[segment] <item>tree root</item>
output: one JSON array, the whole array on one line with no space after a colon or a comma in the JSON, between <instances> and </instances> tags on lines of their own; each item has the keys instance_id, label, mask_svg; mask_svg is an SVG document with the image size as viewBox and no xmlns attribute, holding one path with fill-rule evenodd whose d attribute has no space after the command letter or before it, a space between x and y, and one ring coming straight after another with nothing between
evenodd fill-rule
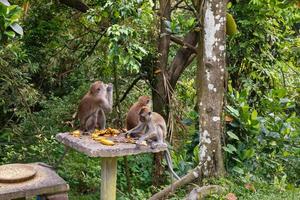
<instances>
[{"instance_id":1,"label":"tree root","mask_svg":"<svg viewBox=\"0 0 300 200\"><path fill-rule=\"evenodd\" d=\"M149 200L156 200L161 199L167 196L172 192L178 188L179 188L189 183L190 183L199 177L201 173L202 164L200 165L199 165L190 172L184 176L179 180L176 181L172 184L168 186L162 190L152 196Z\"/></svg>"},{"instance_id":2,"label":"tree root","mask_svg":"<svg viewBox=\"0 0 300 200\"><path fill-rule=\"evenodd\" d=\"M206 185L208 186L197 187L192 190L185 199L186 200L198 200L203 199L207 196L212 194L213 193L221 194L222 193L225 191L225 188L222 187L217 185Z\"/></svg>"}]
</instances>

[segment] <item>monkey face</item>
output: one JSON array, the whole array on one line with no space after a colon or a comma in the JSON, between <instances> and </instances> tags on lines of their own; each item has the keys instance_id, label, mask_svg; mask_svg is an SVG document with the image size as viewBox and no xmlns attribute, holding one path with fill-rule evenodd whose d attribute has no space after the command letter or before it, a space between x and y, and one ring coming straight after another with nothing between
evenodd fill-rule
<instances>
[{"instance_id":1,"label":"monkey face","mask_svg":"<svg viewBox=\"0 0 300 200\"><path fill-rule=\"evenodd\" d=\"M139 120L142 122L146 122L151 120L151 118L152 112L147 109L142 109L140 113L139 114Z\"/></svg>"},{"instance_id":2,"label":"monkey face","mask_svg":"<svg viewBox=\"0 0 300 200\"><path fill-rule=\"evenodd\" d=\"M108 86L101 81L98 81L94 82L91 86L90 91L93 95L97 96L98 95L103 95L106 91Z\"/></svg>"}]
</instances>

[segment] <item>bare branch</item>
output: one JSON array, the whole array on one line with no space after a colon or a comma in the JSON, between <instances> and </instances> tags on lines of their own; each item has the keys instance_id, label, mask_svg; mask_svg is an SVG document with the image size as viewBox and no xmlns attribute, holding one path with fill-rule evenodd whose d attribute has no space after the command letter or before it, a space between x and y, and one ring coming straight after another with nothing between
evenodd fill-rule
<instances>
[{"instance_id":1,"label":"bare branch","mask_svg":"<svg viewBox=\"0 0 300 200\"><path fill-rule=\"evenodd\" d=\"M112 107L114 107L118 105L126 98L128 94L137 83L137 82L144 76L140 75L136 77L131 84L124 93L120 100Z\"/></svg>"},{"instance_id":2,"label":"bare branch","mask_svg":"<svg viewBox=\"0 0 300 200\"><path fill-rule=\"evenodd\" d=\"M170 83L173 88L175 87L176 83L180 76L187 66L191 63L194 58L195 57L190 55L196 54L194 52L194 51L189 48L186 48L182 47L177 51L176 55L173 60L168 71L170 79ZM183 41L191 45L195 48L196 48L198 42L199 32L200 31L193 30L186 35Z\"/></svg>"},{"instance_id":3,"label":"bare branch","mask_svg":"<svg viewBox=\"0 0 300 200\"><path fill-rule=\"evenodd\" d=\"M179 180L176 181L172 184L168 186L159 192L153 195L149 200L156 200L161 199L167 196L173 191L189 183L190 183L196 179L200 177L201 174L202 164L200 164L190 172L184 176Z\"/></svg>"},{"instance_id":4,"label":"bare branch","mask_svg":"<svg viewBox=\"0 0 300 200\"><path fill-rule=\"evenodd\" d=\"M197 53L197 49L192 45L184 41L183 40L172 35L170 35L170 37L171 41L172 41L183 46L183 48L187 48L191 49L194 53Z\"/></svg>"}]
</instances>

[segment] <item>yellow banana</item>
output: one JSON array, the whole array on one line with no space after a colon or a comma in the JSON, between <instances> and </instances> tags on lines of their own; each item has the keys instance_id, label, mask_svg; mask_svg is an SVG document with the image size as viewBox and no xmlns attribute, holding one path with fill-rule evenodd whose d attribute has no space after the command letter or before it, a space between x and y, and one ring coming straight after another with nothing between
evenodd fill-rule
<instances>
[{"instance_id":1,"label":"yellow banana","mask_svg":"<svg viewBox=\"0 0 300 200\"><path fill-rule=\"evenodd\" d=\"M72 135L75 137L80 137L81 134L79 130L74 130L76 131L71 132L71 136Z\"/></svg>"},{"instance_id":2,"label":"yellow banana","mask_svg":"<svg viewBox=\"0 0 300 200\"><path fill-rule=\"evenodd\" d=\"M95 138L93 139L105 145L107 145L111 146L115 144L113 141L107 139L102 137L97 137L99 138Z\"/></svg>"}]
</instances>

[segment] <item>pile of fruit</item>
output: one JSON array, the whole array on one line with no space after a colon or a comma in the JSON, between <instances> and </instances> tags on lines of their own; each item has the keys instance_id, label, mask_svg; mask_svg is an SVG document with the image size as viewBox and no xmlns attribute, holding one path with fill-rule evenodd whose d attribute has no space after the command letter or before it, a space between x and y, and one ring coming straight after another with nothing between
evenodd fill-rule
<instances>
[{"instance_id":1,"label":"pile of fruit","mask_svg":"<svg viewBox=\"0 0 300 200\"><path fill-rule=\"evenodd\" d=\"M91 134L93 140L97 141L105 145L109 145L111 146L115 144L114 142L104 137L113 137L111 136L115 137L119 135L120 133L120 131L116 129L110 128L106 128L108 129L101 130L95 129L95 130L92 134L92 136Z\"/></svg>"},{"instance_id":2,"label":"pile of fruit","mask_svg":"<svg viewBox=\"0 0 300 200\"><path fill-rule=\"evenodd\" d=\"M120 131L116 129L111 128L108 128L103 130L94 129L96 130L92 133L92 137L93 139L99 136L105 136L107 137L114 136L114 137L120 134Z\"/></svg>"},{"instance_id":3,"label":"pile of fruit","mask_svg":"<svg viewBox=\"0 0 300 200\"><path fill-rule=\"evenodd\" d=\"M125 137L125 135L120 135L121 133L125 133L126 131L125 129L119 130L111 128L108 128L103 130L95 129L91 134L91 138L96 141L101 143L102 144L112 146L116 144L116 142L119 143L129 143L136 144L136 140L134 138L128 137L130 136ZM79 137L81 136L81 132L80 130L77 130L70 132L70 134L75 137ZM139 144L142 145L147 146L146 140ZM119 135L122 137L117 137ZM113 140L110 139L114 138L113 139Z\"/></svg>"},{"instance_id":4,"label":"pile of fruit","mask_svg":"<svg viewBox=\"0 0 300 200\"><path fill-rule=\"evenodd\" d=\"M114 137L118 136L121 132L119 130L111 128L108 128L103 130L95 129L91 134L92 139L105 145L107 145L111 146L115 144L116 143L111 140L107 139L107 137ZM80 130L77 130L70 132L70 134L75 137L79 137L81 136L81 132Z\"/></svg>"}]
</instances>

